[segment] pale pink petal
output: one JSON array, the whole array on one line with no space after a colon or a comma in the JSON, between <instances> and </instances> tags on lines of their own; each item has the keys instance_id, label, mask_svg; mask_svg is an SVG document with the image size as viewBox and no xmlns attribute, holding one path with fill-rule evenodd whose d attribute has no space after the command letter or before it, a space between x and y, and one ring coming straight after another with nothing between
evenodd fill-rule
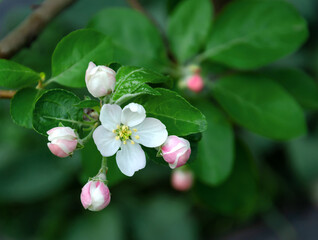
<instances>
[{"instance_id":1,"label":"pale pink petal","mask_svg":"<svg viewBox=\"0 0 318 240\"><path fill-rule=\"evenodd\" d=\"M65 153L62 148L58 145L56 144L48 143L48 145L47 143L48 147L53 154L59 157L64 158L69 156L69 154Z\"/></svg>"},{"instance_id":2,"label":"pale pink petal","mask_svg":"<svg viewBox=\"0 0 318 240\"><path fill-rule=\"evenodd\" d=\"M92 202L90 192L90 187L92 183L92 181L90 181L86 183L82 189L82 191L80 197L83 207L86 209L90 206Z\"/></svg>"}]
</instances>

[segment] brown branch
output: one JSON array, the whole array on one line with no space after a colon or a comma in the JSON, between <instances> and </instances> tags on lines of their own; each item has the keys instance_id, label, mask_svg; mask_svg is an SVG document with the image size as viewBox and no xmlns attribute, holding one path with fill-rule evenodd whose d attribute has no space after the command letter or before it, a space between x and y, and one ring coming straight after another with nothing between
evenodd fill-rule
<instances>
[{"instance_id":1,"label":"brown branch","mask_svg":"<svg viewBox=\"0 0 318 240\"><path fill-rule=\"evenodd\" d=\"M64 9L77 0L44 0L25 20L4 38L0 42L0 58L4 58L9 59L22 48L29 45L52 19L57 15Z\"/></svg>"},{"instance_id":2,"label":"brown branch","mask_svg":"<svg viewBox=\"0 0 318 240\"><path fill-rule=\"evenodd\" d=\"M10 90L0 90L0 99L9 99L13 98L14 94L15 96L16 91Z\"/></svg>"}]
</instances>

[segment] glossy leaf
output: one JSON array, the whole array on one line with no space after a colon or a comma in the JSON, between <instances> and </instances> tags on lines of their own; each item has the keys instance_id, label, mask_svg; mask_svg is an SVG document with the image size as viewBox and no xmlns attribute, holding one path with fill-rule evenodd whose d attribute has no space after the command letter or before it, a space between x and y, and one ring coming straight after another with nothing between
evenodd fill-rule
<instances>
[{"instance_id":1,"label":"glossy leaf","mask_svg":"<svg viewBox=\"0 0 318 240\"><path fill-rule=\"evenodd\" d=\"M273 70L265 73L266 75L274 80L286 89L304 108L309 109L318 109L318 86L316 81L307 74L299 69L280 69L278 70Z\"/></svg>"},{"instance_id":2,"label":"glossy leaf","mask_svg":"<svg viewBox=\"0 0 318 240\"><path fill-rule=\"evenodd\" d=\"M166 57L164 45L159 32L153 24L142 14L132 9L118 8L110 8L101 11L92 18L88 25L88 27L99 31L112 38L115 47L114 56L114 61L124 65L133 65L143 67L155 68L161 70L167 63L167 57Z\"/></svg>"},{"instance_id":3,"label":"glossy leaf","mask_svg":"<svg viewBox=\"0 0 318 240\"><path fill-rule=\"evenodd\" d=\"M187 0L180 3L174 11L169 20L168 25L168 36L172 51L180 62L184 62L195 55L201 48L207 37L211 26L212 20L212 8L211 1L207 0Z\"/></svg>"},{"instance_id":4,"label":"glossy leaf","mask_svg":"<svg viewBox=\"0 0 318 240\"><path fill-rule=\"evenodd\" d=\"M222 78L216 83L213 90L214 96L230 116L239 124L252 131L264 136L271 138L284 140L285 139L290 139L302 135L306 133L306 125L303 111L297 103L280 85L269 79L260 75L239 75Z\"/></svg>"},{"instance_id":5,"label":"glossy leaf","mask_svg":"<svg viewBox=\"0 0 318 240\"><path fill-rule=\"evenodd\" d=\"M220 14L214 24L212 33L208 41L205 56L213 60L238 69L251 69L260 67L287 55L298 49L308 36L308 32L305 20L297 12L292 5L282 0L236 0L228 5Z\"/></svg>"},{"instance_id":6,"label":"glossy leaf","mask_svg":"<svg viewBox=\"0 0 318 240\"><path fill-rule=\"evenodd\" d=\"M28 128L32 128L33 108L34 110L35 101L39 93L39 91L33 88L25 88L20 90L16 93L11 101L10 111L12 119L17 125Z\"/></svg>"},{"instance_id":7,"label":"glossy leaf","mask_svg":"<svg viewBox=\"0 0 318 240\"><path fill-rule=\"evenodd\" d=\"M74 103L74 107L81 108L91 108L98 107L100 106L100 102L96 100L89 99L85 99L85 100L79 102L75 104Z\"/></svg>"},{"instance_id":8,"label":"glossy leaf","mask_svg":"<svg viewBox=\"0 0 318 240\"><path fill-rule=\"evenodd\" d=\"M29 68L9 60L1 59L0 60L0 87L3 87L11 89L17 89L25 87L33 84L34 86L40 79L40 75L36 72Z\"/></svg>"},{"instance_id":9,"label":"glossy leaf","mask_svg":"<svg viewBox=\"0 0 318 240\"><path fill-rule=\"evenodd\" d=\"M143 94L160 95L160 93L146 84L147 83L161 83L167 81L167 77L163 76L163 75L153 71L138 67L124 66L126 67L121 67L118 71L116 75L116 82L115 91L112 97L112 99L118 103L126 101L130 98Z\"/></svg>"},{"instance_id":10,"label":"glossy leaf","mask_svg":"<svg viewBox=\"0 0 318 240\"><path fill-rule=\"evenodd\" d=\"M110 39L101 33L97 32L98 31L83 29L85 30L78 30L71 33L62 39L58 44L54 51L52 58L52 79L49 81L54 81L64 86L73 87L85 87L85 72L90 61L92 61L98 65L106 65L113 61L113 46Z\"/></svg>"},{"instance_id":11,"label":"glossy leaf","mask_svg":"<svg viewBox=\"0 0 318 240\"><path fill-rule=\"evenodd\" d=\"M189 103L183 98L175 92L165 89L157 88L156 90L162 95L156 96L151 96L147 95L135 98L134 102L141 104L145 109L148 117L151 116L160 120L166 125L169 135L173 135L184 136L194 133L201 132L205 130L207 125L205 117L200 111Z\"/></svg>"},{"instance_id":12,"label":"glossy leaf","mask_svg":"<svg viewBox=\"0 0 318 240\"><path fill-rule=\"evenodd\" d=\"M76 95L71 92L65 90L59 89L54 89L46 92L38 99L35 105L33 116L33 126L35 130L41 134L46 135L46 132L52 128L59 126L61 122L64 126L68 126L74 129L78 129L82 125L83 119L83 114L82 109L74 107L74 104L78 103L80 100Z\"/></svg>"},{"instance_id":13,"label":"glossy leaf","mask_svg":"<svg viewBox=\"0 0 318 240\"><path fill-rule=\"evenodd\" d=\"M202 133L202 138L198 145L198 157L191 166L194 171L196 176L203 182L210 185L217 185L223 182L228 177L231 172L234 160L234 136L231 124L228 121L218 109L209 102L205 101L201 101L195 105L205 114L208 125L207 130Z\"/></svg>"}]
</instances>

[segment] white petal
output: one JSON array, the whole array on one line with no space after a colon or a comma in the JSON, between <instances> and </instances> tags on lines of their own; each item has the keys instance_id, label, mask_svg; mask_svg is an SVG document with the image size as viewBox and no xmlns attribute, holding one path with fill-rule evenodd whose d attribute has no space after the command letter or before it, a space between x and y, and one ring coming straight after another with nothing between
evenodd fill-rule
<instances>
[{"instance_id":1,"label":"white petal","mask_svg":"<svg viewBox=\"0 0 318 240\"><path fill-rule=\"evenodd\" d=\"M124 108L122 112L121 119L121 121L122 123L131 127L139 124L144 120L146 116L146 112L142 105L134 103L131 103L124 107Z\"/></svg>"},{"instance_id":2,"label":"white petal","mask_svg":"<svg viewBox=\"0 0 318 240\"><path fill-rule=\"evenodd\" d=\"M48 138L49 141L52 141L56 139L60 139L73 140L77 138L77 137L73 129L69 127L56 127L51 129L46 133L49 135Z\"/></svg>"},{"instance_id":3,"label":"white petal","mask_svg":"<svg viewBox=\"0 0 318 240\"><path fill-rule=\"evenodd\" d=\"M146 164L146 160L144 152L139 144L132 144L128 141L127 144L122 144L121 149L121 150L117 152L116 157L116 161L118 166L122 173L128 176L133 176L134 173L139 170L144 168Z\"/></svg>"},{"instance_id":4,"label":"white petal","mask_svg":"<svg viewBox=\"0 0 318 240\"><path fill-rule=\"evenodd\" d=\"M93 134L93 138L98 150L100 151L101 155L106 157L111 156L115 154L119 148L121 144L121 141L115 139L115 135L114 133L109 131L102 126L98 126L100 127L97 127Z\"/></svg>"},{"instance_id":5,"label":"white petal","mask_svg":"<svg viewBox=\"0 0 318 240\"><path fill-rule=\"evenodd\" d=\"M86 71L85 78L85 79L87 85L87 81L88 81L91 74L91 71L97 66L92 62L90 60L88 67Z\"/></svg>"},{"instance_id":6,"label":"white petal","mask_svg":"<svg viewBox=\"0 0 318 240\"><path fill-rule=\"evenodd\" d=\"M104 128L105 128L110 131L111 131L117 128L117 125L120 125L121 121L121 116L122 110L120 106L115 104L105 104L104 106L103 104L100 114L100 120Z\"/></svg>"},{"instance_id":7,"label":"white petal","mask_svg":"<svg viewBox=\"0 0 318 240\"><path fill-rule=\"evenodd\" d=\"M139 143L147 147L157 147L163 144L166 140L168 136L168 133L165 126L160 120L153 118L146 118L142 123L134 127L135 128L137 129L137 132L133 132L132 137L131 137L134 141ZM140 139L136 139L135 135L138 135Z\"/></svg>"}]
</instances>

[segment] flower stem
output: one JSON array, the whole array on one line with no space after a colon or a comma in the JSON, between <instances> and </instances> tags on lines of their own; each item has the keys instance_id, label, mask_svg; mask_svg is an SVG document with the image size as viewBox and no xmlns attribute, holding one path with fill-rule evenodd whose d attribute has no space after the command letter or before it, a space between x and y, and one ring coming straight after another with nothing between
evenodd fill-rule
<instances>
[{"instance_id":1,"label":"flower stem","mask_svg":"<svg viewBox=\"0 0 318 240\"><path fill-rule=\"evenodd\" d=\"M84 145L91 137L94 131L97 127L98 126L98 122L97 121L91 130L88 134L87 136L82 139L79 140L79 143L84 146Z\"/></svg>"},{"instance_id":2,"label":"flower stem","mask_svg":"<svg viewBox=\"0 0 318 240\"><path fill-rule=\"evenodd\" d=\"M106 157L102 157L102 161L101 168L102 172L105 173L105 176L108 170L107 162L107 158Z\"/></svg>"}]
</instances>

